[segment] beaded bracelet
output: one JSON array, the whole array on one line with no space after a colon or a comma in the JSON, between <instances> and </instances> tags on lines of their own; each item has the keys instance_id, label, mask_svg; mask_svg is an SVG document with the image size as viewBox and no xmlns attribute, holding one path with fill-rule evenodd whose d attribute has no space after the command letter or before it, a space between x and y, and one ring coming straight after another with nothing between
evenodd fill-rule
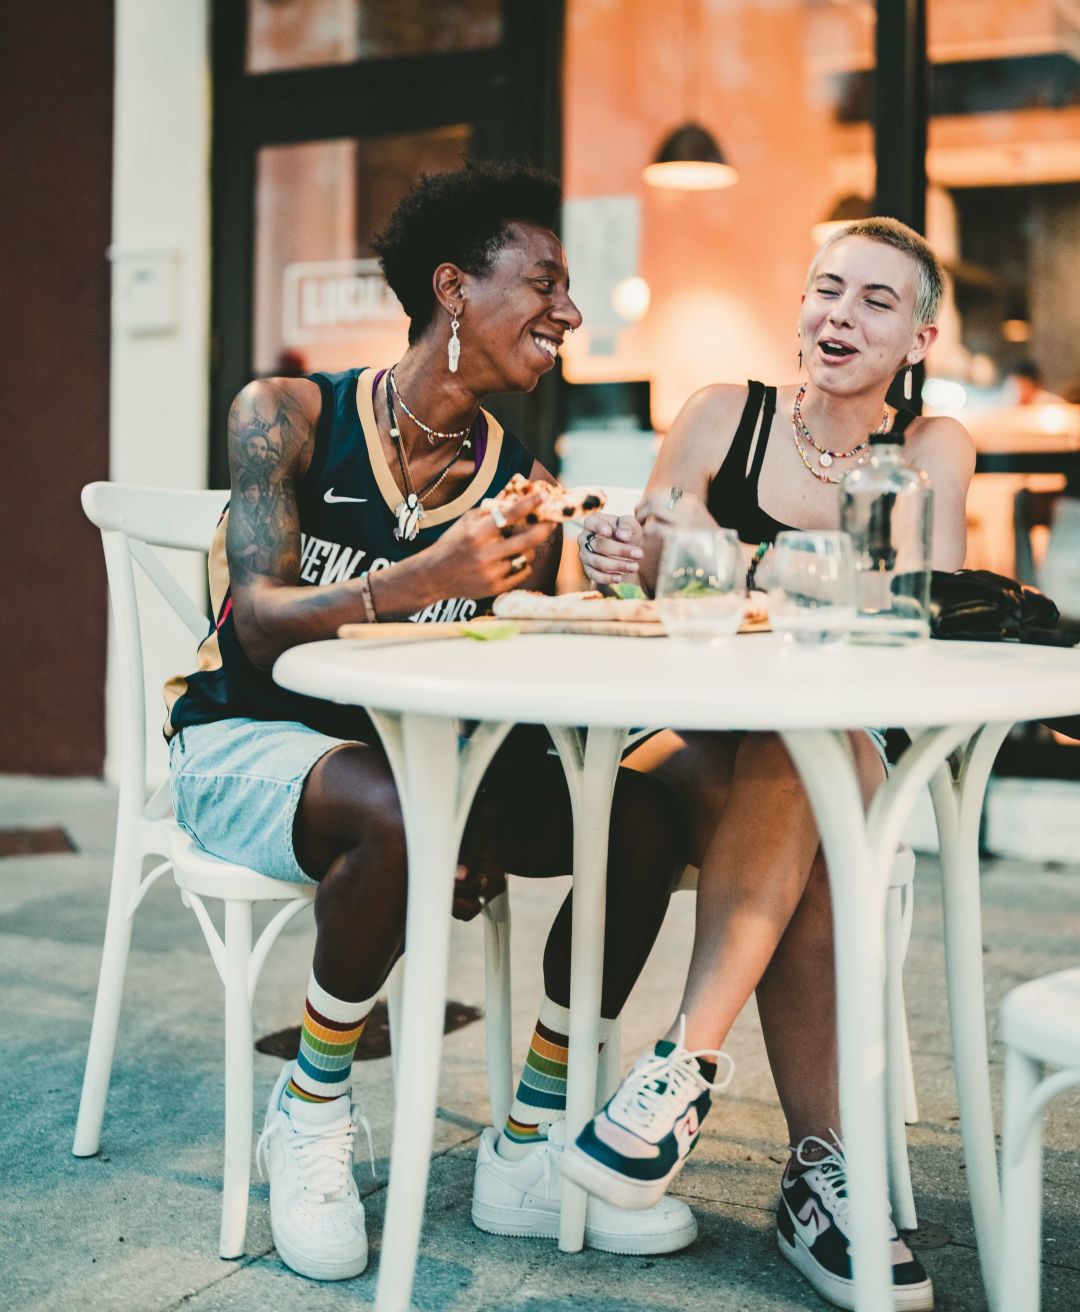
<instances>
[{"instance_id":1,"label":"beaded bracelet","mask_svg":"<svg viewBox=\"0 0 1080 1312\"><path fill-rule=\"evenodd\" d=\"M366 572L365 574L359 577L360 593L367 622L374 624L379 622L373 598L369 576Z\"/></svg>"},{"instance_id":2,"label":"beaded bracelet","mask_svg":"<svg viewBox=\"0 0 1080 1312\"><path fill-rule=\"evenodd\" d=\"M769 550L771 543L762 541L756 548L746 574L746 591L754 590L756 585L756 573L762 560Z\"/></svg>"}]
</instances>

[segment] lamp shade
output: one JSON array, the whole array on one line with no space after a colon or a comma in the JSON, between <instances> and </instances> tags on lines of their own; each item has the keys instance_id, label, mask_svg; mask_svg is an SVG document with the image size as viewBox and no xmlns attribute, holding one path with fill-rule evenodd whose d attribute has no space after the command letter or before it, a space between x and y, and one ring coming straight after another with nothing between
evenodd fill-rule
<instances>
[{"instance_id":1,"label":"lamp shade","mask_svg":"<svg viewBox=\"0 0 1080 1312\"><path fill-rule=\"evenodd\" d=\"M642 175L645 182L651 186L680 190L702 190L725 188L738 181L738 173L725 159L718 143L707 129L695 122L687 122L675 129L662 143L654 162L646 166Z\"/></svg>"}]
</instances>

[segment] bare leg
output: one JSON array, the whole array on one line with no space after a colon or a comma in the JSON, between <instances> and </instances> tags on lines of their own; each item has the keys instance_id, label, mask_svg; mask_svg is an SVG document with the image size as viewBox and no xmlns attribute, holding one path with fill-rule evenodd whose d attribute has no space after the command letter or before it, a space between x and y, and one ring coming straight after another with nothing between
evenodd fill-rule
<instances>
[{"instance_id":1,"label":"bare leg","mask_svg":"<svg viewBox=\"0 0 1080 1312\"><path fill-rule=\"evenodd\" d=\"M695 945L681 1011L686 1014L688 1047L718 1047L755 985L763 1033L792 1142L839 1127L835 995L831 905L827 873L804 791L783 745L772 735L750 735L740 743L733 735L665 734L644 744L628 763L659 777L673 789L692 821L691 834L701 868ZM884 777L880 757L865 733L850 735L866 801Z\"/></svg>"},{"instance_id":2,"label":"bare leg","mask_svg":"<svg viewBox=\"0 0 1080 1312\"><path fill-rule=\"evenodd\" d=\"M294 837L299 864L321 883L314 903L317 929L314 969L321 986L343 1001L363 1000L377 993L404 946L407 861L400 808L390 768L380 748L351 743L324 756L310 772L297 814ZM680 822L665 787L630 771L622 771L614 791L610 864L612 903L605 940L605 1015L618 1015L662 924L674 875L685 859ZM462 860L487 866L495 876L506 870L537 878L571 871L572 819L561 765L547 751L547 733L515 732L495 758L467 828ZM565 1005L569 996L569 954L572 896L568 896L550 931L544 964L547 993Z\"/></svg>"},{"instance_id":3,"label":"bare leg","mask_svg":"<svg viewBox=\"0 0 1080 1312\"><path fill-rule=\"evenodd\" d=\"M765 971L803 895L818 843L810 806L783 743L773 734L750 734L738 746L727 800L703 857L699 875L697 916L693 952L679 1013L685 1016L688 1049L718 1049L743 1005ZM675 1037L678 1029L673 1025L668 1037Z\"/></svg>"},{"instance_id":4,"label":"bare leg","mask_svg":"<svg viewBox=\"0 0 1080 1312\"><path fill-rule=\"evenodd\" d=\"M344 1001L358 1001L375 996L402 950L405 925L407 866L403 821L390 768L379 748L354 743L327 754L314 767L306 782L294 828L294 843L301 868L320 881L314 907L317 930L313 970L325 991Z\"/></svg>"},{"instance_id":5,"label":"bare leg","mask_svg":"<svg viewBox=\"0 0 1080 1312\"><path fill-rule=\"evenodd\" d=\"M757 988L758 1009L773 1075L788 1124L789 1143L796 1144L808 1135L825 1137L829 1129L841 1133L839 1103L835 976L831 902L826 864L819 849L815 856L802 898ZM850 735L865 805L884 778L884 768L877 750L865 734Z\"/></svg>"}]
</instances>

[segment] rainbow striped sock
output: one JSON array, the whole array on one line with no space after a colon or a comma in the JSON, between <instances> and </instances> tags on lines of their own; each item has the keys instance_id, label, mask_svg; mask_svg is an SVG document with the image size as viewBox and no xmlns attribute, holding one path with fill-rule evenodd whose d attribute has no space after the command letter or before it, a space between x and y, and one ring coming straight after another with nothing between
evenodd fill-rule
<instances>
[{"instance_id":1,"label":"rainbow striped sock","mask_svg":"<svg viewBox=\"0 0 1080 1312\"><path fill-rule=\"evenodd\" d=\"M508 1119L500 1135L497 1148L500 1155L511 1159L520 1157L532 1146L547 1139L550 1125L565 1118L568 1050L569 1011L545 996ZM600 1019L601 1049L610 1032L613 1020Z\"/></svg>"},{"instance_id":2,"label":"rainbow striped sock","mask_svg":"<svg viewBox=\"0 0 1080 1312\"><path fill-rule=\"evenodd\" d=\"M328 993L318 984L312 971L309 981L298 1054L293 1073L285 1091L286 1096L314 1103L328 1102L350 1091L352 1061L367 1018L375 1002L374 998L358 1003L341 1001Z\"/></svg>"}]
</instances>

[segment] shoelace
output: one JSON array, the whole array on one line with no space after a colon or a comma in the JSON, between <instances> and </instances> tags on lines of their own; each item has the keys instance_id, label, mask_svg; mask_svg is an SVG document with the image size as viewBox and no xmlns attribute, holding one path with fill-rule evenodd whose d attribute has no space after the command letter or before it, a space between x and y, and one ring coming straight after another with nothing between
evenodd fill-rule
<instances>
[{"instance_id":1,"label":"shoelace","mask_svg":"<svg viewBox=\"0 0 1080 1312\"><path fill-rule=\"evenodd\" d=\"M794 1151L796 1160L800 1165L817 1170L820 1174L822 1189L829 1195L826 1199L838 1227L844 1235L850 1237L848 1186L843 1145L834 1131L830 1131L831 1141L815 1136L808 1136L801 1141ZM806 1148L815 1148L824 1152L822 1156L809 1157L805 1155Z\"/></svg>"},{"instance_id":2,"label":"shoelace","mask_svg":"<svg viewBox=\"0 0 1080 1312\"><path fill-rule=\"evenodd\" d=\"M285 1148L292 1153L298 1165L304 1190L323 1202L335 1201L345 1196L355 1154L355 1136L358 1128L363 1128L367 1137L372 1174L376 1175L372 1136L369 1122L353 1103L348 1118L326 1127L306 1127L290 1121L291 1133L284 1137ZM268 1174L268 1148L273 1123L264 1129L257 1144L256 1162L264 1179Z\"/></svg>"},{"instance_id":3,"label":"shoelace","mask_svg":"<svg viewBox=\"0 0 1080 1312\"><path fill-rule=\"evenodd\" d=\"M718 1050L698 1050L690 1053L684 1046L685 1016L681 1016L679 1026L679 1036L673 1051L666 1056L653 1055L641 1058L613 1099L610 1114L612 1119L647 1130L653 1128L657 1119L673 1119L690 1095L697 1095L703 1088L717 1093L727 1088L733 1076L735 1062L725 1053ZM697 1062L698 1057L717 1063L727 1063L724 1079L711 1083L704 1078Z\"/></svg>"}]
</instances>

